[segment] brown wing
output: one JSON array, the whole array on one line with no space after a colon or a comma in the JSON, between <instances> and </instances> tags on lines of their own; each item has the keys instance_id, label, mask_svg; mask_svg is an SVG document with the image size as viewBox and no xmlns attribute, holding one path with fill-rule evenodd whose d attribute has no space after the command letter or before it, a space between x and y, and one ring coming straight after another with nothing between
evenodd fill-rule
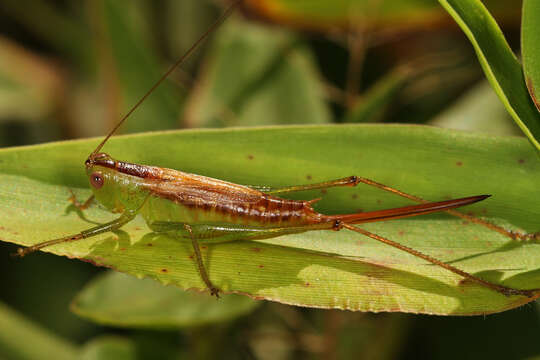
<instances>
[{"instance_id":1,"label":"brown wing","mask_svg":"<svg viewBox=\"0 0 540 360\"><path fill-rule=\"evenodd\" d=\"M311 204L319 199L308 201L283 199L271 196L249 187L202 176L169 169L161 169L161 174L155 179L149 179L145 182L155 195L168 199L186 206L230 214L237 220L251 220L261 224L284 224L297 225L318 222L320 215L312 209Z\"/></svg>"},{"instance_id":2,"label":"brown wing","mask_svg":"<svg viewBox=\"0 0 540 360\"><path fill-rule=\"evenodd\" d=\"M157 168L158 176L152 179L148 179L145 183L156 195L181 203L188 204L199 204L205 202L209 204L222 203L255 203L261 200L266 194L248 187L221 180L164 168Z\"/></svg>"}]
</instances>

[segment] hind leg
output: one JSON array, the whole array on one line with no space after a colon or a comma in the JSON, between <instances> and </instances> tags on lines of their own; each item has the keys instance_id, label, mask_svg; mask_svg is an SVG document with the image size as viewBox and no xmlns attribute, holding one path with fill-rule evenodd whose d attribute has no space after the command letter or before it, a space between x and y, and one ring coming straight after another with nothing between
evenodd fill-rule
<instances>
[{"instance_id":1,"label":"hind leg","mask_svg":"<svg viewBox=\"0 0 540 360\"><path fill-rule=\"evenodd\" d=\"M490 222L471 215L464 214L455 210L450 209L445 211L452 215L486 227L497 232L514 240L521 240L525 241L536 240L540 241L540 232L530 233L527 234L511 231ZM416 196L409 194L388 186L363 177L357 177L358 182L373 186L385 191L390 192L405 198L421 203L430 203L428 201Z\"/></svg>"},{"instance_id":2,"label":"hind leg","mask_svg":"<svg viewBox=\"0 0 540 360\"><path fill-rule=\"evenodd\" d=\"M423 253L411 248L363 229L346 223L341 223L338 227L346 228L350 230L361 234L406 252L447 270L479 284L507 296L518 295L529 297L535 296L540 290L540 289L527 289L529 290L516 289L489 282L455 267Z\"/></svg>"},{"instance_id":3,"label":"hind leg","mask_svg":"<svg viewBox=\"0 0 540 360\"><path fill-rule=\"evenodd\" d=\"M324 189L334 187L348 186L352 187L357 185L359 181L357 176L349 176L351 177L342 178L325 182L311 184L295 185L286 187L278 188L269 187L263 186L249 186L255 189L272 195L286 193L311 190Z\"/></svg>"}]
</instances>

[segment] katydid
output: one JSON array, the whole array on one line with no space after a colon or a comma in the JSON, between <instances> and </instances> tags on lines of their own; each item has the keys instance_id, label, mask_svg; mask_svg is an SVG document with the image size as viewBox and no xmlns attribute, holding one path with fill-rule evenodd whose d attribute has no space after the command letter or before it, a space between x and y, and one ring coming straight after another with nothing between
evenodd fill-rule
<instances>
[{"instance_id":1,"label":"katydid","mask_svg":"<svg viewBox=\"0 0 540 360\"><path fill-rule=\"evenodd\" d=\"M535 296L540 289L516 289L489 282L416 250L358 227L357 224L403 218L443 211L451 211L453 215L464 217L514 238L538 238L538 234L522 235L513 233L485 221L455 212L452 209L484 200L489 194L435 202L429 202L368 179L356 176L315 184L292 186L278 189L249 187L207 177L170 169L119 161L100 151L108 140L131 114L154 90L232 11L238 2L229 7L214 24L156 83L128 112L89 156L85 163L86 171L93 194L91 198L81 205L72 197L74 204L83 209L90 204L92 197L113 213L121 213L117 219L94 227L76 234L18 249L17 255L22 256L45 247L65 242L70 242L117 230L140 214L152 231L169 235L183 241L191 241L199 274L212 295L218 296L219 290L211 280L201 255L200 244L262 239L317 230L350 230L397 248L504 295ZM419 204L379 211L334 215L325 215L314 210L313 205L317 200L290 200L276 196L283 193L343 186L355 186L361 183L371 185L421 203Z\"/></svg>"}]
</instances>

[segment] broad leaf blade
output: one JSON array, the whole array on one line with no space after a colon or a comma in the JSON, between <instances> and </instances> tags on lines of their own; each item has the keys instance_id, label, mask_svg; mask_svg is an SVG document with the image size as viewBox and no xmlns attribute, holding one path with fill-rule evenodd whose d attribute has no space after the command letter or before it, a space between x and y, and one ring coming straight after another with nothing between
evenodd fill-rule
<instances>
[{"instance_id":1,"label":"broad leaf blade","mask_svg":"<svg viewBox=\"0 0 540 360\"><path fill-rule=\"evenodd\" d=\"M108 272L93 281L81 291L72 304L71 309L80 316L87 318L96 322L113 326L141 328L176 328L206 325L231 319L248 313L260 303L239 295L223 295L219 301L207 294L183 291L175 287L162 285L149 279L139 279L116 272Z\"/></svg>"},{"instance_id":2,"label":"broad leaf blade","mask_svg":"<svg viewBox=\"0 0 540 360\"><path fill-rule=\"evenodd\" d=\"M482 3L478 0L438 0L441 4L450 14L463 30L473 45L486 75L492 86L514 120L536 149L540 151L540 115L529 96L522 71L521 65L507 43L499 27Z\"/></svg>"},{"instance_id":3,"label":"broad leaf blade","mask_svg":"<svg viewBox=\"0 0 540 360\"><path fill-rule=\"evenodd\" d=\"M369 126L349 125L166 132L117 137L106 146L106 151L123 160L174 168L241 183L274 186L318 181L358 174L431 200L489 193L494 197L464 209L515 230L538 231L540 165L534 152L524 139L483 136L420 126ZM523 297L507 297L470 283L462 283L460 277L399 251L347 231L312 232L256 242L236 242L217 245L202 250L212 280L225 291L243 293L259 298L304 306L372 311L394 311L448 314L475 314L501 311L530 301ZM0 239L26 245L80 231L93 225L80 219L68 204L69 188L75 188L81 198L89 195L83 168L84 159L97 143L95 139L0 150L0 219ZM540 244L518 243L490 230L442 214L431 216L368 224L365 228L400 242L490 280L521 288L540 288ZM81 258L131 274L151 277L184 288L205 289L192 258L193 252L189 243L149 232L142 219L138 218L116 233L49 248L45 251ZM366 186L351 189L333 189L324 194L314 192L295 195L302 198L325 197L316 208L325 213L344 213L402 206L411 202ZM90 220L101 223L115 216L94 206L83 214Z\"/></svg>"}]
</instances>

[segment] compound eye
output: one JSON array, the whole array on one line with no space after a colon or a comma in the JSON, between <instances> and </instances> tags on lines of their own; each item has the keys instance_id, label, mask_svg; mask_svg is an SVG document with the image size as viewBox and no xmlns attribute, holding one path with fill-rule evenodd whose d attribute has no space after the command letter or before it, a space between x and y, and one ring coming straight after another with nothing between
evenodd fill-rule
<instances>
[{"instance_id":1,"label":"compound eye","mask_svg":"<svg viewBox=\"0 0 540 360\"><path fill-rule=\"evenodd\" d=\"M90 178L90 182L93 187L97 189L100 189L104 184L104 180L103 176L99 173L97 172L95 172L91 174Z\"/></svg>"}]
</instances>

